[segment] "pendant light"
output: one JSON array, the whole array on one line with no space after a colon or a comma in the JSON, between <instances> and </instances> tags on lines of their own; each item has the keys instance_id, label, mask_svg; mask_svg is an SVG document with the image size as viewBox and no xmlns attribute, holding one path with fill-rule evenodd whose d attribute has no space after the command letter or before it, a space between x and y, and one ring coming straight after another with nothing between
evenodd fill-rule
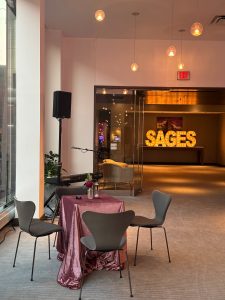
<instances>
[{"instance_id":1,"label":"pendant light","mask_svg":"<svg viewBox=\"0 0 225 300\"><path fill-rule=\"evenodd\" d=\"M168 48L166 52L167 54L167 56L172 57L174 57L176 54L176 48L173 44L172 46L173 34L173 27L174 11L174 0L172 0L171 7L171 29L170 27L171 33L171 44Z\"/></svg>"},{"instance_id":2,"label":"pendant light","mask_svg":"<svg viewBox=\"0 0 225 300\"><path fill-rule=\"evenodd\" d=\"M95 13L95 18L98 22L102 22L105 18L105 12L102 10L97 10Z\"/></svg>"},{"instance_id":3,"label":"pendant light","mask_svg":"<svg viewBox=\"0 0 225 300\"><path fill-rule=\"evenodd\" d=\"M133 50L133 62L130 67L133 72L136 72L137 71L139 67L137 63L136 62L136 17L139 16L140 13L138 12L133 12L132 14L134 17L134 35Z\"/></svg>"},{"instance_id":4,"label":"pendant light","mask_svg":"<svg viewBox=\"0 0 225 300\"><path fill-rule=\"evenodd\" d=\"M182 55L183 54L182 51L183 49L182 48L183 34L185 31L185 29L180 29L179 31L181 36L180 41L180 56L179 60L178 67L179 70L183 70L184 69L184 65Z\"/></svg>"},{"instance_id":5,"label":"pendant light","mask_svg":"<svg viewBox=\"0 0 225 300\"><path fill-rule=\"evenodd\" d=\"M198 23L197 21L193 23L190 29L191 34L196 37L200 36L201 34L202 36L203 30L203 26L199 21ZM197 0L197 8L196 10L198 13L199 9L199 1Z\"/></svg>"},{"instance_id":6,"label":"pendant light","mask_svg":"<svg viewBox=\"0 0 225 300\"><path fill-rule=\"evenodd\" d=\"M196 22L192 24L190 31L192 35L197 37L201 35L203 32L203 26L200 22Z\"/></svg>"}]
</instances>

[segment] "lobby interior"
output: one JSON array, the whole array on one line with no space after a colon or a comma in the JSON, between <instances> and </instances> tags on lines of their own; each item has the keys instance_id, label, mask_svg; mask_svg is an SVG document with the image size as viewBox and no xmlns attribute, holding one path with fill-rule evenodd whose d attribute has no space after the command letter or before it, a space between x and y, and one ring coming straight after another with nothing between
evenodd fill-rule
<instances>
[{"instance_id":1,"label":"lobby interior","mask_svg":"<svg viewBox=\"0 0 225 300\"><path fill-rule=\"evenodd\" d=\"M7 176L5 190L1 197L0 237L2 242L0 246L0 283L2 299L77 299L80 291L63 287L56 282L60 263L57 259L57 250L52 248L52 260L48 262L46 240L40 241L36 259L34 283L29 281L30 266L33 248L33 238L24 235L23 246L18 255L18 268L11 268L19 230L11 231L9 220L17 216L13 204L14 196L23 201L32 200L36 205L35 218L41 219L46 212L45 204L44 155L50 151L57 153L59 145L59 121L52 116L54 91L67 91L72 93L71 118L62 119L62 165L68 174L82 174L101 170L105 158L126 164L133 169L133 186L126 183L99 186L124 201L126 210L131 209L138 215L152 216L154 211L151 200L151 191L158 190L170 194L172 199L165 224L171 251L171 264L167 259L164 237L160 230L153 231L154 251L150 250L149 231L144 229L140 234L137 267L133 266L137 229L129 226L127 234L134 298L139 299L198 299L225 299L224 224L225 196L225 89L224 60L225 42L223 13L225 9L224 1L165 1L161 0L99 1L20 0L16 3L15 32L12 28L10 55L16 55L7 72L10 77L6 104L11 104L7 120L0 114L1 127L4 119L10 124L9 143L10 162L1 169L1 180ZM127 280L127 275L124 271L124 279L120 279L117 272L103 271L90 274L85 285L83 299L105 299L107 295L113 299L129 299ZM158 146L149 147L147 133L151 130L157 133L161 128L160 122L175 123L178 127L173 131L195 132L196 144L192 147L184 146L184 139L169 146L161 141ZM197 37L190 34L190 27L196 20L203 24L203 34ZM98 23L93 16L98 9L105 10L105 20ZM167 48L173 44L176 48L176 56L168 57ZM185 75L191 76L184 80L178 79L178 71ZM135 60L139 67L135 73L130 69ZM171 129L168 125L163 131L164 136ZM98 151L78 151L74 147ZM182 71L177 67L181 60L184 65ZM74 183L70 186L76 186L84 183Z\"/></svg>"}]
</instances>

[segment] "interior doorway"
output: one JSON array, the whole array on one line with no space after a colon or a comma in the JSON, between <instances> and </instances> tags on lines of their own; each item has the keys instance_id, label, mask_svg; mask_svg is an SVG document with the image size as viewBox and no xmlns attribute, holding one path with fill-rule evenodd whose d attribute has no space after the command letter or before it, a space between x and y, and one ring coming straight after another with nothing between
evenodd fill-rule
<instances>
[{"instance_id":1,"label":"interior doorway","mask_svg":"<svg viewBox=\"0 0 225 300\"><path fill-rule=\"evenodd\" d=\"M94 168L95 170L100 168L103 173L104 184L104 188L108 190L113 190L114 192L134 195L142 190L143 168L143 145L144 107L144 98L142 93L138 90L134 88L114 88L96 87L95 91L95 129L94 148L98 150L94 160Z\"/></svg>"},{"instance_id":2,"label":"interior doorway","mask_svg":"<svg viewBox=\"0 0 225 300\"><path fill-rule=\"evenodd\" d=\"M225 90L218 88L213 89L199 88L161 88L117 87L97 86L95 89L95 125L94 144L98 154L95 158L94 163L94 169L101 167L106 163L119 163L121 168L127 166L133 170L132 193L134 194L142 190L143 178L143 164L160 164L219 165L225 165L225 145L223 138L225 131ZM111 184L106 188L121 190L129 189L129 185L121 184L115 181L115 177L122 175L114 173ZM125 176L124 183L130 182L130 178ZM158 139L158 144L156 141L159 131L161 135ZM110 166L108 172L112 171L114 167ZM148 134L150 130L153 136ZM150 136L150 140L153 144L148 141ZM192 142L190 137L192 133Z\"/></svg>"}]
</instances>

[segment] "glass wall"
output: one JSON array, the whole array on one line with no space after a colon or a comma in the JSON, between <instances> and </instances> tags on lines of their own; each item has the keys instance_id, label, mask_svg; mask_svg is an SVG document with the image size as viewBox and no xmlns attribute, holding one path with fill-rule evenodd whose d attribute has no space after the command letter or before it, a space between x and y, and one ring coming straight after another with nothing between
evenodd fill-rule
<instances>
[{"instance_id":1,"label":"glass wall","mask_svg":"<svg viewBox=\"0 0 225 300\"><path fill-rule=\"evenodd\" d=\"M129 194L133 195L141 190L142 180L142 147L141 147L143 136L143 98L136 89L117 88L97 87L95 95L95 147L96 151L95 162L95 171L99 171L103 173L103 188L109 190L127 190Z\"/></svg>"},{"instance_id":2,"label":"glass wall","mask_svg":"<svg viewBox=\"0 0 225 300\"><path fill-rule=\"evenodd\" d=\"M16 77L15 54L16 47L15 44L15 1L10 1L0 0L0 75L0 211L2 211L5 207L11 203L15 194L16 154Z\"/></svg>"}]
</instances>

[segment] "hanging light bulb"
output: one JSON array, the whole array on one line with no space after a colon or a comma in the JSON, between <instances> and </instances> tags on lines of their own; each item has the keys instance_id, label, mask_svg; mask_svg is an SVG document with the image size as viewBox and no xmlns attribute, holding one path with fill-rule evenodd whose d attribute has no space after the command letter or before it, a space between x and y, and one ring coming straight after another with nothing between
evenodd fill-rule
<instances>
[{"instance_id":1,"label":"hanging light bulb","mask_svg":"<svg viewBox=\"0 0 225 300\"><path fill-rule=\"evenodd\" d=\"M135 72L137 71L139 67L137 63L132 63L131 65L131 69L134 73Z\"/></svg>"},{"instance_id":2,"label":"hanging light bulb","mask_svg":"<svg viewBox=\"0 0 225 300\"><path fill-rule=\"evenodd\" d=\"M137 63L135 62L136 60L136 51L135 53L136 49L136 17L140 14L137 12L133 12L132 14L134 17L134 37L133 52L133 62L130 67L133 72L136 72L137 71L139 67Z\"/></svg>"},{"instance_id":3,"label":"hanging light bulb","mask_svg":"<svg viewBox=\"0 0 225 300\"><path fill-rule=\"evenodd\" d=\"M190 33L194 36L196 37L200 36L203 32L203 25L199 22L194 22L191 27L190 29ZM199 0L197 0L196 5L196 12L199 12L200 10Z\"/></svg>"},{"instance_id":4,"label":"hanging light bulb","mask_svg":"<svg viewBox=\"0 0 225 300\"><path fill-rule=\"evenodd\" d=\"M102 10L97 10L95 13L95 18L98 22L102 22L105 18L105 12Z\"/></svg>"},{"instance_id":5,"label":"hanging light bulb","mask_svg":"<svg viewBox=\"0 0 225 300\"><path fill-rule=\"evenodd\" d=\"M171 42L172 44L173 36L173 27L174 11L174 0L172 0L171 13ZM174 57L176 54L176 49L174 45L170 45L167 50L167 52L166 50L167 56L172 57Z\"/></svg>"},{"instance_id":6,"label":"hanging light bulb","mask_svg":"<svg viewBox=\"0 0 225 300\"><path fill-rule=\"evenodd\" d=\"M192 24L190 31L192 35L198 37L196 36L200 36L203 32L203 26L200 22L196 22Z\"/></svg>"},{"instance_id":7,"label":"hanging light bulb","mask_svg":"<svg viewBox=\"0 0 225 300\"><path fill-rule=\"evenodd\" d=\"M183 63L179 63L178 65L178 69L181 70L185 69L184 68L184 64Z\"/></svg>"},{"instance_id":8,"label":"hanging light bulb","mask_svg":"<svg viewBox=\"0 0 225 300\"><path fill-rule=\"evenodd\" d=\"M169 57L174 57L176 54L176 50L175 46L172 45L168 47L167 52L166 52Z\"/></svg>"},{"instance_id":9,"label":"hanging light bulb","mask_svg":"<svg viewBox=\"0 0 225 300\"><path fill-rule=\"evenodd\" d=\"M179 31L181 35L180 42L180 61L178 65L178 69L181 70L185 69L184 68L183 57L182 59L183 49L182 45L183 37L182 39L183 34L185 31L185 29L180 29Z\"/></svg>"}]
</instances>

